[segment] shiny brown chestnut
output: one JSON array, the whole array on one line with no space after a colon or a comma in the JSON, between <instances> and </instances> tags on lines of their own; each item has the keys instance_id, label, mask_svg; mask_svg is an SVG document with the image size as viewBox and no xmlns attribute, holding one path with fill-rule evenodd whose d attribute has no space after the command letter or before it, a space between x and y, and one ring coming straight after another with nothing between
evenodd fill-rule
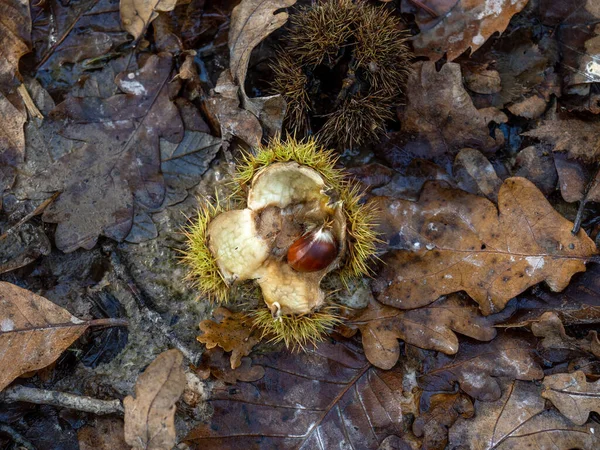
<instances>
[{"instance_id":1,"label":"shiny brown chestnut","mask_svg":"<svg viewBox=\"0 0 600 450\"><path fill-rule=\"evenodd\" d=\"M338 251L335 239L330 229L322 226L305 234L298 239L289 247L287 255L287 260L290 266L297 271L302 272L312 272L321 270L327 267L336 259Z\"/></svg>"}]
</instances>

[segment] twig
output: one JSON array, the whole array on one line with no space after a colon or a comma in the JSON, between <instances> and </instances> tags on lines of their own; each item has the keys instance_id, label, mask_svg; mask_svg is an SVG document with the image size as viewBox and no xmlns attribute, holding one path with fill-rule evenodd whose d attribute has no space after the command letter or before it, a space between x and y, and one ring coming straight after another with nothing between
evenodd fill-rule
<instances>
[{"instance_id":1,"label":"twig","mask_svg":"<svg viewBox=\"0 0 600 450\"><path fill-rule=\"evenodd\" d=\"M102 400L63 392L46 390L18 385L6 388L0 395L0 402L12 403L17 402L25 402L29 403L50 405L67 408L99 415L116 414L122 415L124 411L121 401L117 399L113 400Z\"/></svg>"},{"instance_id":2,"label":"twig","mask_svg":"<svg viewBox=\"0 0 600 450\"><path fill-rule=\"evenodd\" d=\"M162 335L168 339L172 346L178 349L193 365L197 365L200 359L200 355L190 349L177 337L166 323L160 314L150 308L144 296L132 279L116 250L113 246L106 246L105 251L110 251L112 265L118 278L127 285L137 303L141 313L148 321L156 326Z\"/></svg>"},{"instance_id":3,"label":"twig","mask_svg":"<svg viewBox=\"0 0 600 450\"><path fill-rule=\"evenodd\" d=\"M38 119L43 119L44 117L35 104L24 84L20 84L17 90L21 97L30 115L30 116L34 117Z\"/></svg>"},{"instance_id":4,"label":"twig","mask_svg":"<svg viewBox=\"0 0 600 450\"><path fill-rule=\"evenodd\" d=\"M9 436L13 441L21 447L30 450L36 450L36 448L19 433L7 424L0 423L0 434L5 434Z\"/></svg>"},{"instance_id":5,"label":"twig","mask_svg":"<svg viewBox=\"0 0 600 450\"><path fill-rule=\"evenodd\" d=\"M49 198L43 201L35 210L28 214L24 217L18 222L6 231L4 234L0 235L0 241L4 239L18 230L18 228L33 217L43 212L47 206L55 200L61 192L56 192Z\"/></svg>"}]
</instances>

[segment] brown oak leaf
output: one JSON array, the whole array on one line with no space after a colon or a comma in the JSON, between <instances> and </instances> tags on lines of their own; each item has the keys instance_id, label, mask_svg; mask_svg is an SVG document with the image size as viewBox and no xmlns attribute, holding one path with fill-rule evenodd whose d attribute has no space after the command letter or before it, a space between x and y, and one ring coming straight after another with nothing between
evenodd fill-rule
<instances>
[{"instance_id":1,"label":"brown oak leaf","mask_svg":"<svg viewBox=\"0 0 600 450\"><path fill-rule=\"evenodd\" d=\"M449 3L437 1L426 3L438 16L435 22L422 26L420 34L416 36L413 42L416 56L428 56L433 61L437 61L446 53L448 61L452 61L470 48L473 53L483 45L490 36L497 32L502 33L506 28L512 16L522 10L529 0L459 0L453 3L451 7L441 11L436 10L438 2L442 5Z\"/></svg>"},{"instance_id":2,"label":"brown oak leaf","mask_svg":"<svg viewBox=\"0 0 600 450\"><path fill-rule=\"evenodd\" d=\"M252 349L260 340L260 333L252 327L245 314L241 313L233 313L223 307L219 307L214 311L213 316L219 321L205 320L200 323L200 328L204 333L197 338L199 342L204 343L209 350L219 345L225 352L232 352L230 360L231 364L231 369L236 369L241 365L243 357L249 355Z\"/></svg>"},{"instance_id":3,"label":"brown oak leaf","mask_svg":"<svg viewBox=\"0 0 600 450\"><path fill-rule=\"evenodd\" d=\"M378 301L402 309L413 309L429 304L442 295L464 290L477 302L485 315L501 311L509 300L530 287L545 280L552 290L560 291L567 286L573 274L585 270L585 262L597 252L594 242L581 230L575 235L571 234L572 224L555 211L540 191L528 180L516 177L505 180L499 192L499 212L489 200L433 183L426 184L418 202L377 198L371 201L380 208L383 236L394 250L383 258L385 265L378 275L373 286Z\"/></svg>"},{"instance_id":4,"label":"brown oak leaf","mask_svg":"<svg viewBox=\"0 0 600 450\"><path fill-rule=\"evenodd\" d=\"M473 417L474 413L474 409L473 404L469 397L461 393L454 394L436 394L431 397L429 409L415 420L412 427L414 434L418 437L423 437L423 444L421 448L424 450L445 450L448 440L448 429L454 424L458 417L469 418Z\"/></svg>"},{"instance_id":5,"label":"brown oak leaf","mask_svg":"<svg viewBox=\"0 0 600 450\"><path fill-rule=\"evenodd\" d=\"M500 319L494 316L482 317L475 304L456 294L437 301L425 307L408 311L404 311L381 304L374 299L360 315L352 320L352 325L358 327L361 332L363 346L367 357L373 365L387 370L394 366L400 355L399 339L421 348L439 351L452 355L458 351L458 339L455 332L483 341L489 341L497 335L493 324ZM510 312L508 308L504 311Z\"/></svg>"},{"instance_id":6,"label":"brown oak leaf","mask_svg":"<svg viewBox=\"0 0 600 450\"><path fill-rule=\"evenodd\" d=\"M211 375L220 380L226 383L233 384L238 381L249 382L256 381L263 377L265 373L263 366L252 365L252 358L243 357L238 367L232 370L230 359L221 348L212 348L207 350L203 353L200 365L194 369L202 379L208 379Z\"/></svg>"},{"instance_id":7,"label":"brown oak leaf","mask_svg":"<svg viewBox=\"0 0 600 450\"><path fill-rule=\"evenodd\" d=\"M213 390L209 400L214 412L213 416L190 432L184 441L199 449L237 450L241 448L292 449L305 450L339 448L352 448L364 450L376 450L384 439L391 434L402 435L402 408L406 401L402 394L402 372L398 367L391 371L383 371L375 368L366 360L359 346L351 340L322 342L318 347L302 353L293 353L282 347L277 351L257 356L252 360L265 368L265 376L256 382L236 384L235 388Z\"/></svg>"},{"instance_id":8,"label":"brown oak leaf","mask_svg":"<svg viewBox=\"0 0 600 450\"><path fill-rule=\"evenodd\" d=\"M567 335L563 324L559 316L554 312L549 311L541 315L538 321L531 325L531 329L535 336L542 337L540 344L544 349L555 349L568 351L585 352L590 353L600 358L600 341L595 330L590 331L587 337L583 339L579 339Z\"/></svg>"},{"instance_id":9,"label":"brown oak leaf","mask_svg":"<svg viewBox=\"0 0 600 450\"><path fill-rule=\"evenodd\" d=\"M544 401L540 394L540 388L534 384L520 381L513 381L504 387L503 397L493 402L475 401L475 417L471 419L459 418L449 431L449 448L467 448L471 450L517 450L529 448L544 449L589 449L598 448L600 441L595 433L595 425L577 426L553 409L545 409Z\"/></svg>"},{"instance_id":10,"label":"brown oak leaf","mask_svg":"<svg viewBox=\"0 0 600 450\"><path fill-rule=\"evenodd\" d=\"M178 0L120 0L120 11L123 28L133 35L136 41L142 36L152 21L158 17L158 12L165 12L173 10Z\"/></svg>"},{"instance_id":11,"label":"brown oak leaf","mask_svg":"<svg viewBox=\"0 0 600 450\"><path fill-rule=\"evenodd\" d=\"M520 380L535 380L543 378L543 371L534 358L535 347L528 341L529 335L523 335L513 332L504 332L488 343L468 342L462 342L460 352L453 356L449 356L439 353L434 355L430 353L425 353L423 361L423 374L418 377L419 385L426 391L452 391L454 382L459 383L462 390L477 400L486 401L495 401L502 396L501 379L505 377Z\"/></svg>"},{"instance_id":12,"label":"brown oak leaf","mask_svg":"<svg viewBox=\"0 0 600 450\"><path fill-rule=\"evenodd\" d=\"M127 396L123 401L125 412L124 424L125 441L135 449L156 450L170 449L177 443L174 417L176 409L175 405L181 396L186 385L186 379L182 364L183 358L182 353L175 349L171 349L160 354L137 379L135 387L135 397Z\"/></svg>"},{"instance_id":13,"label":"brown oak leaf","mask_svg":"<svg viewBox=\"0 0 600 450\"><path fill-rule=\"evenodd\" d=\"M403 132L416 135L418 139L424 140L429 147L429 154L438 155L446 153L454 154L464 147L471 147L485 152L494 151L502 144L502 138L495 139L490 136L488 124L492 122L505 122L508 118L496 108L477 109L463 85L460 65L453 63L446 63L438 73L433 62L416 62L408 82L407 105L399 114Z\"/></svg>"},{"instance_id":14,"label":"brown oak leaf","mask_svg":"<svg viewBox=\"0 0 600 450\"><path fill-rule=\"evenodd\" d=\"M600 380L593 383L588 383L584 372L579 371L570 374L566 373L549 375L544 378L543 383L544 389L541 394L544 398L549 399L560 412L570 420L577 425L582 425L587 422L590 412L594 411L600 414Z\"/></svg>"},{"instance_id":15,"label":"brown oak leaf","mask_svg":"<svg viewBox=\"0 0 600 450\"><path fill-rule=\"evenodd\" d=\"M123 93L104 99L96 97L69 98L55 108L51 115L56 119L65 119L61 135L77 142L77 147L24 182L29 191L40 192L62 191L61 195L43 214L43 221L58 223L55 240L58 248L68 253L80 247L91 249L101 234L119 241L123 240L131 230L135 208L160 208L165 196L165 185L160 169L159 138L179 143L183 136L183 126L177 107L170 101L168 85L171 75L172 58L168 53L149 56L141 70L119 74L115 81Z\"/></svg>"},{"instance_id":16,"label":"brown oak leaf","mask_svg":"<svg viewBox=\"0 0 600 450\"><path fill-rule=\"evenodd\" d=\"M29 3L16 0L0 0L0 93L12 83L15 76L18 72L18 64L21 56L29 51L29 42L31 38L31 23Z\"/></svg>"}]
</instances>

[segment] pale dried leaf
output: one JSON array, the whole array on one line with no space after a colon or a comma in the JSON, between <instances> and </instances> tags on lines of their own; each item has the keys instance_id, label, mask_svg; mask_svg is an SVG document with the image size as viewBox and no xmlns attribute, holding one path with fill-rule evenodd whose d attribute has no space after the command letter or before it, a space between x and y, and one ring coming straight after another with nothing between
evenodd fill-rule
<instances>
[{"instance_id":1,"label":"pale dried leaf","mask_svg":"<svg viewBox=\"0 0 600 450\"><path fill-rule=\"evenodd\" d=\"M89 324L73 316L67 311L44 298L29 291L8 283L0 281L0 368L0 391L17 377L25 373L40 369L52 363L68 347L83 334Z\"/></svg>"},{"instance_id":2,"label":"pale dried leaf","mask_svg":"<svg viewBox=\"0 0 600 450\"><path fill-rule=\"evenodd\" d=\"M6 86L10 84L18 71L18 64L21 56L28 52L29 48L28 44L31 38L31 20L30 15L29 2L14 0L0 0L0 92L2 92Z\"/></svg>"},{"instance_id":3,"label":"pale dried leaf","mask_svg":"<svg viewBox=\"0 0 600 450\"><path fill-rule=\"evenodd\" d=\"M600 344L596 331L590 331L587 337L582 339L578 339L567 335L562 322L556 312L546 312L540 316L539 320L531 325L532 332L538 337L542 337L541 346L546 349L556 349L583 352L594 354L596 357L600 357Z\"/></svg>"},{"instance_id":4,"label":"pale dried leaf","mask_svg":"<svg viewBox=\"0 0 600 450\"><path fill-rule=\"evenodd\" d=\"M515 177L504 181L499 193L499 213L489 200L457 190L447 188L438 183L427 183L418 203L380 198L371 201L380 208L383 237L396 249L383 258L386 264L379 273L373 286L379 302L402 309L412 309L431 303L442 295L464 290L477 302L485 315L501 311L509 300L530 287L545 280L552 290L561 291L567 286L573 274L585 270L585 262L596 253L596 245L581 229L576 236L571 233L573 225L553 209L541 192L527 179Z\"/></svg>"},{"instance_id":5,"label":"pale dried leaf","mask_svg":"<svg viewBox=\"0 0 600 450\"><path fill-rule=\"evenodd\" d=\"M135 37L136 42L142 36L152 21L158 16L158 12L164 12L173 10L178 0L120 0L120 11L123 28Z\"/></svg>"},{"instance_id":6,"label":"pale dried leaf","mask_svg":"<svg viewBox=\"0 0 600 450\"><path fill-rule=\"evenodd\" d=\"M170 449L177 443L174 419L176 407L175 405L181 396L186 385L186 377L182 366L183 358L182 354L176 349L171 349L160 354L138 378L135 388L135 398L128 396L123 400L125 411L125 441L135 449L164 450Z\"/></svg>"},{"instance_id":7,"label":"pale dried leaf","mask_svg":"<svg viewBox=\"0 0 600 450\"><path fill-rule=\"evenodd\" d=\"M413 42L416 56L428 56L433 61L437 61L446 53L448 61L452 61L468 49L474 52L483 45L490 36L497 32L502 33L506 28L512 16L523 9L529 0L460 0L440 17L435 25L427 28L417 35Z\"/></svg>"},{"instance_id":8,"label":"pale dried leaf","mask_svg":"<svg viewBox=\"0 0 600 450\"><path fill-rule=\"evenodd\" d=\"M27 115L24 110L21 110L16 107L0 92L0 117L2 117L2 127L0 127L0 192L11 187L16 177L16 167L24 158L25 142L24 125L27 119Z\"/></svg>"},{"instance_id":9,"label":"pale dried leaf","mask_svg":"<svg viewBox=\"0 0 600 450\"><path fill-rule=\"evenodd\" d=\"M600 414L600 380L589 384L583 371L577 371L571 374L566 373L549 375L544 378L543 383L544 389L540 395L545 398L550 400L561 413L577 425L582 425L587 422L590 412L594 411Z\"/></svg>"}]
</instances>

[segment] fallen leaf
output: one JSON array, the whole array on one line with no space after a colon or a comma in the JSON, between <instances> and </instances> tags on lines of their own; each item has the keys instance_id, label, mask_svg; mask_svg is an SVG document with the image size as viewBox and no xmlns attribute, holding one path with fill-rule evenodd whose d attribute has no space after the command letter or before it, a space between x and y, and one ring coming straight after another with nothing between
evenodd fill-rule
<instances>
[{"instance_id":1,"label":"fallen leaf","mask_svg":"<svg viewBox=\"0 0 600 450\"><path fill-rule=\"evenodd\" d=\"M498 177L494 168L490 162L482 153L477 150L468 148L463 148L456 156L454 161L453 172L458 185L462 189L472 194L485 196L492 201L497 202L498 194L503 181Z\"/></svg>"},{"instance_id":2,"label":"fallen leaf","mask_svg":"<svg viewBox=\"0 0 600 450\"><path fill-rule=\"evenodd\" d=\"M158 12L167 12L173 10L178 0L120 0L120 11L123 28L133 35L136 41L143 35L152 21L158 16Z\"/></svg>"},{"instance_id":3,"label":"fallen leaf","mask_svg":"<svg viewBox=\"0 0 600 450\"><path fill-rule=\"evenodd\" d=\"M41 256L50 254L51 250L51 243L41 227L26 223L18 228L15 232L11 233L4 239L0 238L0 274L11 271L31 263ZM0 221L0 235L8 229Z\"/></svg>"},{"instance_id":4,"label":"fallen leaf","mask_svg":"<svg viewBox=\"0 0 600 450\"><path fill-rule=\"evenodd\" d=\"M269 135L273 135L281 130L286 107L286 103L281 95L256 98L248 98L244 87L248 65L252 51L261 41L274 31L284 25L288 18L288 13L279 10L296 4L296 0L242 0L233 10L231 16L231 23L229 31L230 69L232 80L240 89L243 107L254 114L261 122Z\"/></svg>"},{"instance_id":5,"label":"fallen leaf","mask_svg":"<svg viewBox=\"0 0 600 450\"><path fill-rule=\"evenodd\" d=\"M470 48L472 53L481 47L491 35L497 32L502 33L506 28L512 16L524 8L529 0L457 0L453 6L438 17L436 23L423 28L413 41L415 55L428 57L433 61L438 61L446 53L448 61L452 61ZM427 6L436 11L436 2L428 2Z\"/></svg>"},{"instance_id":6,"label":"fallen leaf","mask_svg":"<svg viewBox=\"0 0 600 450\"><path fill-rule=\"evenodd\" d=\"M543 383L544 389L541 394L543 398L549 399L559 411L576 425L583 425L587 422L590 412L594 411L600 414L600 381L593 383L588 383L584 372L577 371L571 374L565 373L549 375L544 378Z\"/></svg>"},{"instance_id":7,"label":"fallen leaf","mask_svg":"<svg viewBox=\"0 0 600 450\"><path fill-rule=\"evenodd\" d=\"M373 285L377 300L390 306L405 309L417 308L431 303L442 295L464 290L478 303L484 315L501 311L509 300L530 287L545 280L552 290L561 291L567 286L573 274L585 270L585 262L596 253L596 245L582 230L576 235L571 235L572 224L555 211L535 185L523 178L508 178L499 191L499 213L490 201L464 192L447 188L437 183L426 183L418 203L380 198L371 200L381 211L383 238L397 249L387 254L383 259L386 264L379 273Z\"/></svg>"},{"instance_id":8,"label":"fallen leaf","mask_svg":"<svg viewBox=\"0 0 600 450\"><path fill-rule=\"evenodd\" d=\"M0 364L3 368L0 372L0 391L21 374L40 369L52 363L68 347L84 333L90 324L73 316L67 311L44 298L12 284L0 281Z\"/></svg>"},{"instance_id":9,"label":"fallen leaf","mask_svg":"<svg viewBox=\"0 0 600 450\"><path fill-rule=\"evenodd\" d=\"M0 191L10 188L13 184L16 176L16 166L24 160L25 141L24 126L27 119L27 115L24 110L16 107L0 91L0 115L3 119L3 124L0 130Z\"/></svg>"},{"instance_id":10,"label":"fallen leaf","mask_svg":"<svg viewBox=\"0 0 600 450\"><path fill-rule=\"evenodd\" d=\"M417 418L413 424L412 429L414 433L417 437L423 437L422 450L445 450L448 440L448 429L454 424L458 417L469 418L473 417L474 413L474 409L473 404L469 397L460 393L454 394L436 394L431 397L429 409Z\"/></svg>"},{"instance_id":11,"label":"fallen leaf","mask_svg":"<svg viewBox=\"0 0 600 450\"><path fill-rule=\"evenodd\" d=\"M171 349L160 354L137 379L135 390L135 397L127 396L123 401L125 412L124 424L125 441L135 449L162 450L170 449L177 443L175 425L175 420L176 403L181 396L186 385L186 377L182 366L183 358L182 354L176 349Z\"/></svg>"},{"instance_id":12,"label":"fallen leaf","mask_svg":"<svg viewBox=\"0 0 600 450\"><path fill-rule=\"evenodd\" d=\"M498 110L493 109L478 110L473 104L471 98L463 86L460 65L453 63L446 63L438 73L433 62L417 62L408 82L406 107L399 114L403 132L415 134L429 145L428 157L446 153L453 155L466 146L485 152L495 151L501 143L490 136L488 124L493 121L503 122L507 120L506 116ZM490 114L494 110L496 114Z\"/></svg>"},{"instance_id":13,"label":"fallen leaf","mask_svg":"<svg viewBox=\"0 0 600 450\"><path fill-rule=\"evenodd\" d=\"M556 188L558 177L555 161L554 155L548 152L541 146L528 146L520 151L517 155L513 169L514 176L526 178L532 182L547 196L554 192Z\"/></svg>"},{"instance_id":14,"label":"fallen leaf","mask_svg":"<svg viewBox=\"0 0 600 450\"><path fill-rule=\"evenodd\" d=\"M159 137L178 143L183 137L183 127L177 107L169 100L168 83L171 76L171 56L167 54L152 55L140 71L121 73L115 81L124 93L103 99L93 97L68 99L54 109L52 115L55 120L66 119L68 125L61 130L62 135L78 142L78 146L24 182L31 192L63 191L61 195L43 214L44 221L58 224L55 237L57 248L70 253L80 247L87 249L93 248L100 233L121 242L130 231L134 214L134 204L148 208L161 208L165 194L164 180L160 171Z\"/></svg>"},{"instance_id":15,"label":"fallen leaf","mask_svg":"<svg viewBox=\"0 0 600 450\"><path fill-rule=\"evenodd\" d=\"M21 56L29 52L29 45L31 38L31 20L29 6L28 2L23 2L16 0L0 0L0 34L0 94L5 89L12 84L15 76L18 72L18 64ZM10 116L1 115L5 119Z\"/></svg>"},{"instance_id":16,"label":"fallen leaf","mask_svg":"<svg viewBox=\"0 0 600 450\"><path fill-rule=\"evenodd\" d=\"M504 390L504 396L493 402L475 402L475 418L469 420L460 418L455 423L449 432L449 448L467 448L471 450L515 450L529 448L566 450L575 448L586 449L598 448L600 441L595 434L594 425L576 426L553 409L545 409L544 401L540 396L540 388L532 383L513 381Z\"/></svg>"},{"instance_id":17,"label":"fallen leaf","mask_svg":"<svg viewBox=\"0 0 600 450\"><path fill-rule=\"evenodd\" d=\"M568 351L585 352L590 353L600 358L600 342L596 331L590 331L587 337L583 339L578 339L567 335L563 324L558 315L554 312L545 312L538 320L531 325L531 329L535 336L543 338L540 343L544 349L555 349Z\"/></svg>"},{"instance_id":18,"label":"fallen leaf","mask_svg":"<svg viewBox=\"0 0 600 450\"><path fill-rule=\"evenodd\" d=\"M501 320L492 316L482 317L474 303L456 294L437 301L425 307L408 311L402 311L379 303L373 300L361 314L352 320L351 324L358 327L361 332L363 346L367 357L372 364L383 369L390 369L397 363L400 353L399 339L424 349L439 351L448 354L455 354L458 350L458 339L455 332L483 341L492 340L496 335L494 323Z\"/></svg>"},{"instance_id":19,"label":"fallen leaf","mask_svg":"<svg viewBox=\"0 0 600 450\"><path fill-rule=\"evenodd\" d=\"M597 137L600 132L600 125L598 121L584 121L576 119L555 119L545 120L535 129L522 133L522 135L536 138L554 145L554 152L559 152L566 151L571 158L578 158L588 162L595 162L600 154L600 146Z\"/></svg>"},{"instance_id":20,"label":"fallen leaf","mask_svg":"<svg viewBox=\"0 0 600 450\"><path fill-rule=\"evenodd\" d=\"M190 432L184 440L198 449L283 448L305 449L354 448L364 450L376 450L383 439L391 434L402 435L402 404L408 400L402 396L402 372L398 369L391 371L382 371L371 366L357 345L350 341L329 341L303 353L292 353L285 349L254 357L253 361L265 368L265 376L254 383L239 383L235 388L214 390L209 401L214 411L213 416Z\"/></svg>"},{"instance_id":21,"label":"fallen leaf","mask_svg":"<svg viewBox=\"0 0 600 450\"><path fill-rule=\"evenodd\" d=\"M230 360L231 364L231 369L235 369L240 366L243 357L249 355L252 349L260 340L260 333L252 327L243 313L233 313L223 307L219 307L214 311L213 316L219 321L205 320L200 323L200 328L203 334L197 338L199 342L204 343L209 350L219 345L225 352L232 352Z\"/></svg>"},{"instance_id":22,"label":"fallen leaf","mask_svg":"<svg viewBox=\"0 0 600 450\"><path fill-rule=\"evenodd\" d=\"M580 201L587 197L587 201L600 201L600 185L597 173L595 179L593 179L594 175L587 164L585 164L582 160L569 158L567 153L555 153L554 158L555 164L559 179L559 184L562 196L564 200L570 203ZM588 183L592 189L588 190Z\"/></svg>"},{"instance_id":23,"label":"fallen leaf","mask_svg":"<svg viewBox=\"0 0 600 450\"><path fill-rule=\"evenodd\" d=\"M122 419L105 417L96 417L93 424L88 424L77 430L78 441L80 450L130 450L131 447L127 445L124 439L124 425Z\"/></svg>"},{"instance_id":24,"label":"fallen leaf","mask_svg":"<svg viewBox=\"0 0 600 450\"><path fill-rule=\"evenodd\" d=\"M217 348L207 349L202 355L200 365L194 370L199 374L202 379L208 379L211 375L220 380L233 385L239 381L248 382L256 381L260 379L264 376L265 372L263 367L252 364L251 358L243 357L238 367L232 370L230 359L221 348Z\"/></svg>"},{"instance_id":25,"label":"fallen leaf","mask_svg":"<svg viewBox=\"0 0 600 450\"><path fill-rule=\"evenodd\" d=\"M525 335L504 332L488 343L468 342L462 342L459 353L453 356L449 356L439 353L432 357L426 357L423 361L423 374L417 378L420 386L427 391L453 391L453 384L457 382L465 393L480 401L494 401L502 397L501 379L505 378L521 380L535 380L543 378L543 371L533 356L535 351L534 346L530 344Z\"/></svg>"}]
</instances>

